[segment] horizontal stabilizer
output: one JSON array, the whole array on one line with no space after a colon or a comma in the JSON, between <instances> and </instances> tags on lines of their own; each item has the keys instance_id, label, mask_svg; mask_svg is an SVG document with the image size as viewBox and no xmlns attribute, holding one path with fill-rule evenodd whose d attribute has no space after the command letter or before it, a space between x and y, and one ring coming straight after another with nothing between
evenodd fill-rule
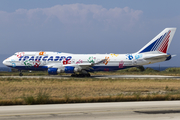
<instances>
[{"instance_id":1,"label":"horizontal stabilizer","mask_svg":"<svg viewBox=\"0 0 180 120\"><path fill-rule=\"evenodd\" d=\"M175 57L177 55L171 55L171 57Z\"/></svg>"},{"instance_id":2,"label":"horizontal stabilizer","mask_svg":"<svg viewBox=\"0 0 180 120\"><path fill-rule=\"evenodd\" d=\"M170 56L171 55L157 55L159 56L146 57L143 59L147 60L151 60L164 59Z\"/></svg>"}]
</instances>

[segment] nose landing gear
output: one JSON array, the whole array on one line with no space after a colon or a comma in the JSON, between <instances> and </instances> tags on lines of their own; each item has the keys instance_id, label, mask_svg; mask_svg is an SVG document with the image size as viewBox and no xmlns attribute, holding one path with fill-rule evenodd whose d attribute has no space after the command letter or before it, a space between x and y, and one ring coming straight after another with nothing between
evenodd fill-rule
<instances>
[{"instance_id":1,"label":"nose landing gear","mask_svg":"<svg viewBox=\"0 0 180 120\"><path fill-rule=\"evenodd\" d=\"M23 76L22 72L23 71L19 70L20 74L19 72L19 76Z\"/></svg>"}]
</instances>

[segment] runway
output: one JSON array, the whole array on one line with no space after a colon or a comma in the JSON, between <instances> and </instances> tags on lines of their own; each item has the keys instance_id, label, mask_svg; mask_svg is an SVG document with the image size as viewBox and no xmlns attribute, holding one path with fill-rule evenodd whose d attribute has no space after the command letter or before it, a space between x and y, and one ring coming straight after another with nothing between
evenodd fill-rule
<instances>
[{"instance_id":1,"label":"runway","mask_svg":"<svg viewBox=\"0 0 180 120\"><path fill-rule=\"evenodd\" d=\"M7 120L13 119L14 120L24 120L24 119L28 120L32 119L41 120L121 120L119 119L126 120L179 120L180 118L180 101L153 101L151 102L124 102L102 103L92 103L70 104L64 104L42 105L35 105L7 106L0 106L0 119Z\"/></svg>"},{"instance_id":2,"label":"runway","mask_svg":"<svg viewBox=\"0 0 180 120\"><path fill-rule=\"evenodd\" d=\"M130 79L135 78L149 78L156 79L154 78L159 79L173 79L171 78L176 79L180 79L180 76L173 76L157 75L94 75L89 78L108 78L106 79L111 78L113 79L120 78ZM77 78L83 78L81 77L73 77L65 75L61 76L57 75L51 75L49 76L0 76L0 78L39 78L54 79L62 79Z\"/></svg>"}]
</instances>

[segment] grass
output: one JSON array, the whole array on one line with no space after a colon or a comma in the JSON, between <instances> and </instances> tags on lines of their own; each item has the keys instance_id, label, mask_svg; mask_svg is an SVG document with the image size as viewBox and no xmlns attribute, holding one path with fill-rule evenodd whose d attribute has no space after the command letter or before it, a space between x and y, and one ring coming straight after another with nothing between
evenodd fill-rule
<instances>
[{"instance_id":1,"label":"grass","mask_svg":"<svg viewBox=\"0 0 180 120\"><path fill-rule=\"evenodd\" d=\"M165 75L176 76L180 76L180 68L167 68L166 70L162 71L155 70L151 68L146 68L145 70L143 66L141 66L137 68L135 67L131 68L117 71L113 71L97 72L91 73L91 75L124 75L128 74L137 75ZM48 75L47 71L33 71L29 72L27 71L23 71L23 75L26 76L46 76ZM19 72L15 71L17 72L0 72L0 76L18 76L19 74ZM69 75L70 77L70 74L62 73L58 75Z\"/></svg>"},{"instance_id":2,"label":"grass","mask_svg":"<svg viewBox=\"0 0 180 120\"><path fill-rule=\"evenodd\" d=\"M4 105L29 104L27 105L36 104L59 103L67 103L90 102L105 102L126 101L130 101L165 100L180 100L180 80L172 79L125 79L121 78L115 79L106 79L84 78L57 79L46 79L41 77L39 78L0 78L0 105ZM124 75L128 74L143 75L165 75L180 76L180 68L169 68L164 71L157 71L147 67L145 71L142 67L140 69L136 68L132 68L118 71L114 72L99 72L91 73L91 75ZM33 71L31 72L25 71L22 73L26 76L42 76L49 74L45 71ZM17 76L20 74L17 72L0 72L0 76ZM60 75L70 75L64 73Z\"/></svg>"},{"instance_id":3,"label":"grass","mask_svg":"<svg viewBox=\"0 0 180 120\"><path fill-rule=\"evenodd\" d=\"M33 95L25 96L24 95L23 99L25 103L26 104L30 104L28 105L35 104L43 104L47 103L48 100L49 102L49 95L45 92L43 92L40 90L36 97L32 96Z\"/></svg>"},{"instance_id":4,"label":"grass","mask_svg":"<svg viewBox=\"0 0 180 120\"><path fill-rule=\"evenodd\" d=\"M30 79L24 78L0 78L0 105L21 104L35 104L58 103L63 103L86 102L105 102L112 101L110 102L119 101L133 101L156 100L180 100L180 81L175 79L121 79L123 78L117 79L105 79L85 78L81 78L59 79L50 79L40 78L35 79L29 78Z\"/></svg>"}]
</instances>

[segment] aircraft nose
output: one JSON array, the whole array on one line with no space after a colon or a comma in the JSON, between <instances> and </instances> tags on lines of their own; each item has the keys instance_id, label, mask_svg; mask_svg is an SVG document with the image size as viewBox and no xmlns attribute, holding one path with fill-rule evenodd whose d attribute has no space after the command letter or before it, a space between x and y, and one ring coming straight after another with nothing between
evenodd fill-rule
<instances>
[{"instance_id":1,"label":"aircraft nose","mask_svg":"<svg viewBox=\"0 0 180 120\"><path fill-rule=\"evenodd\" d=\"M6 65L6 60L5 61L4 59L3 64Z\"/></svg>"}]
</instances>

